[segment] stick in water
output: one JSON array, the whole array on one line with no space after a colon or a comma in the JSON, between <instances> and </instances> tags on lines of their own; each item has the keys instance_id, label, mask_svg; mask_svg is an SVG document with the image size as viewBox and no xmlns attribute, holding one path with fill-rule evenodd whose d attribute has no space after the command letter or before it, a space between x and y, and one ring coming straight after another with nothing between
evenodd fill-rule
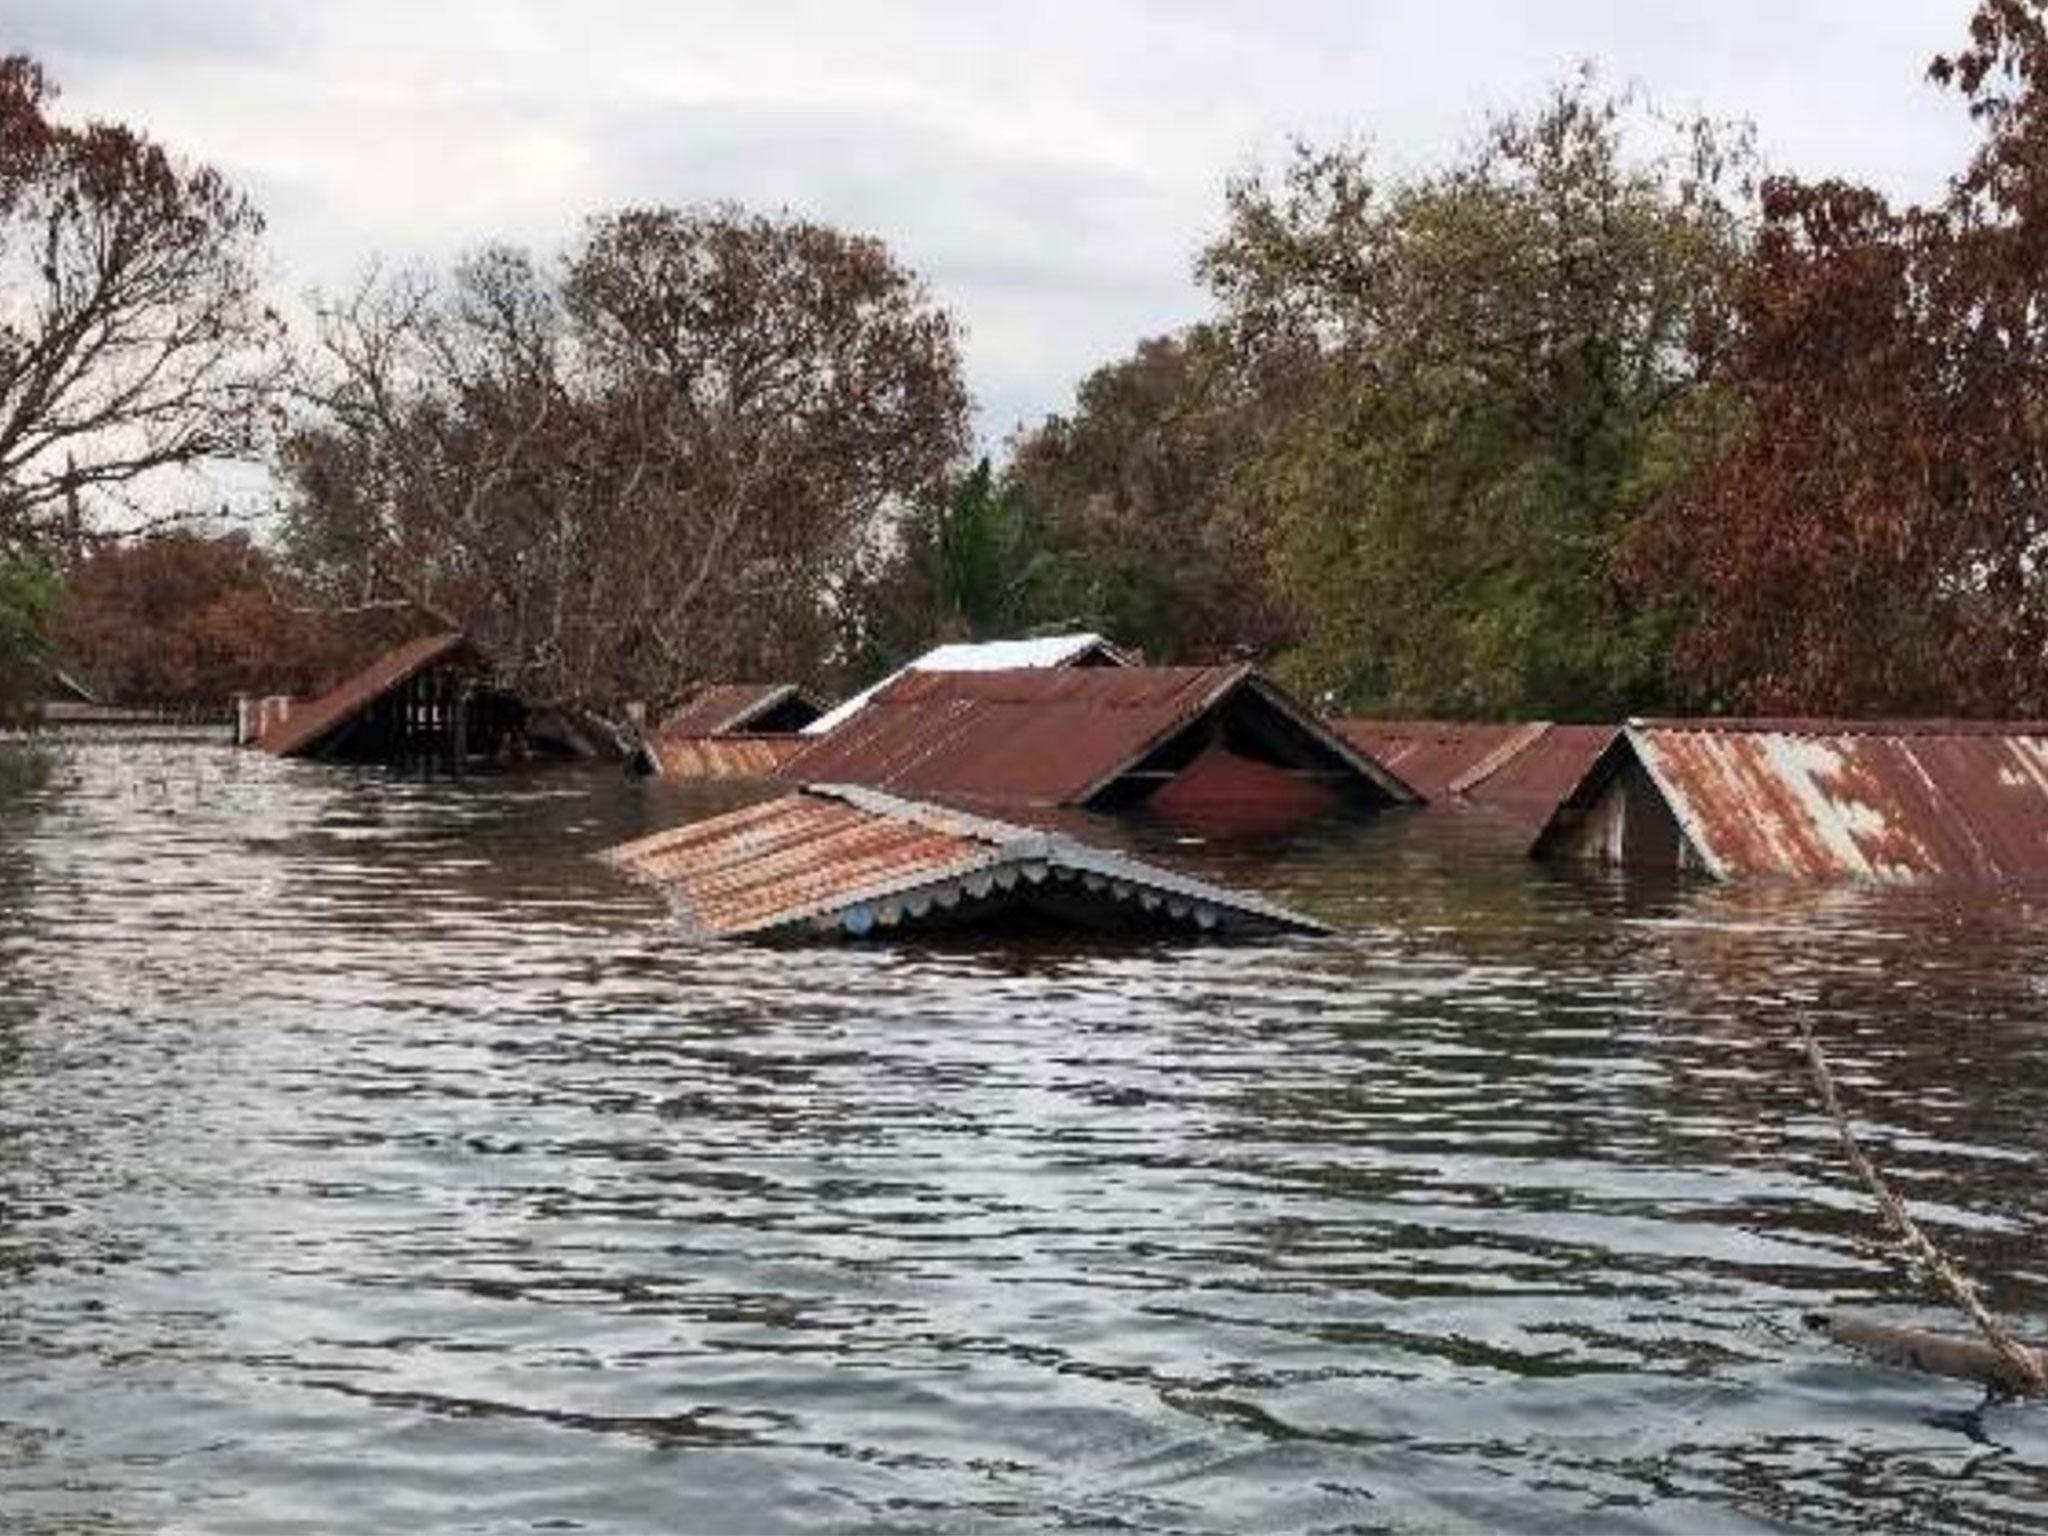
<instances>
[{"instance_id":1,"label":"stick in water","mask_svg":"<svg viewBox=\"0 0 2048 1536\"><path fill-rule=\"evenodd\" d=\"M1965 1313L2001 1363L2000 1386L2021 1396L2048 1396L2048 1370L2040 1353L2020 1343L2004 1322L1983 1305L1972 1282L1924 1233L1910 1215L1903 1200L1888 1186L1862 1149L1843 1110L1828 1063L1806 1019L1796 1020L1813 1076L1825 1108L1837 1127L1848 1160L1874 1197L1883 1216L1942 1292Z\"/></svg>"}]
</instances>

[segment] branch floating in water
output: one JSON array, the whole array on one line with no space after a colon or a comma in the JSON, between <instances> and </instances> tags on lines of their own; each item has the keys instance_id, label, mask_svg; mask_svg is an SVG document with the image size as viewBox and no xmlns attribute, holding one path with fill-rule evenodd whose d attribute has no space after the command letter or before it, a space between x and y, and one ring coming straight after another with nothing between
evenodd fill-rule
<instances>
[{"instance_id":1,"label":"branch floating in water","mask_svg":"<svg viewBox=\"0 0 2048 1536\"><path fill-rule=\"evenodd\" d=\"M1832 1072L1808 1022L1801 1018L1797 1024L1822 1102L1836 1126L1849 1162L1873 1195L1885 1219L1939 1290L1966 1315L1985 1342L1975 1347L1966 1340L1829 1314L1819 1323L1834 1337L1891 1363L1910 1364L1935 1373L1980 1381L1995 1391L2028 1397L2048 1396L2048 1353L2022 1344L2002 1320L1985 1307L1971 1281L1913 1220L1903 1200L1890 1188L1864 1152L1841 1105ZM1991 1357L1988 1361L1974 1352L1980 1348Z\"/></svg>"},{"instance_id":2,"label":"branch floating in water","mask_svg":"<svg viewBox=\"0 0 2048 1536\"><path fill-rule=\"evenodd\" d=\"M2005 1357L1990 1345L1973 1337L1895 1325L1848 1313L1833 1311L1808 1314L1806 1325L1876 1361L1982 1385L1998 1396L2023 1396L2027 1389ZM2038 1358L2048 1358L2048 1347L2036 1345L2029 1351Z\"/></svg>"}]
</instances>

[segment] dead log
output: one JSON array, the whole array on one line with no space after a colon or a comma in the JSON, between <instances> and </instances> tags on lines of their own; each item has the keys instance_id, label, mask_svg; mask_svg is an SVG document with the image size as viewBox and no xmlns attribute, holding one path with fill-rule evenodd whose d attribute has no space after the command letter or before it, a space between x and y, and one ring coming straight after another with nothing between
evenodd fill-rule
<instances>
[{"instance_id":1,"label":"dead log","mask_svg":"<svg viewBox=\"0 0 2048 1536\"><path fill-rule=\"evenodd\" d=\"M1807 1315L1806 1325L1877 1362L1982 1385L1998 1397L2016 1397L2031 1394L2033 1380L2007 1356L1980 1338L1884 1323L1851 1314L1832 1311ZM2037 1369L2048 1369L2048 1344L2019 1345L2035 1359Z\"/></svg>"},{"instance_id":2,"label":"dead log","mask_svg":"<svg viewBox=\"0 0 2048 1536\"><path fill-rule=\"evenodd\" d=\"M1976 1329L1983 1342L1971 1345L1996 1360L1995 1384L1979 1373L1963 1378L1984 1381L1996 1392L2023 1397L2048 1396L2048 1353L2020 1344L2004 1321L1985 1306L1972 1282L1957 1264L1926 1235L1862 1149L1843 1108L1829 1064L1807 1021L1796 1021L1821 1101L1835 1124L1848 1161L1870 1191L1880 1211L1926 1279L1960 1310ZM1938 1349L1925 1357L1959 1363L1952 1351ZM1944 1335L1922 1335L1923 1340L1940 1340ZM1937 1370L1937 1374L1951 1375L1957 1372Z\"/></svg>"}]
</instances>

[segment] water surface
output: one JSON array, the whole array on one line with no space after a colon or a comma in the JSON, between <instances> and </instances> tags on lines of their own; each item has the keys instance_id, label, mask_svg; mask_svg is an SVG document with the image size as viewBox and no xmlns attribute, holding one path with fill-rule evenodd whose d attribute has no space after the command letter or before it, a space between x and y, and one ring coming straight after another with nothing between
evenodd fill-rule
<instances>
[{"instance_id":1,"label":"water surface","mask_svg":"<svg viewBox=\"0 0 2048 1536\"><path fill-rule=\"evenodd\" d=\"M1409 817L1329 832L1280 852L1183 847L1185 855L1348 927L1348 937L1242 949L754 949L677 943L658 903L585 855L692 810L688 797L592 770L425 785L187 744L60 746L46 783L0 794L0 1526L10 1532L1347 1531L2048 1530L2048 1408L1974 1408L1972 1390L1862 1364L1798 1326L1820 1304L1940 1321L1889 1258L1788 1043L1789 1005L1814 1019L1877 1160L2027 1329L2048 1335L2048 910L2027 898L1630 884L1544 873L1475 824Z\"/></svg>"}]
</instances>

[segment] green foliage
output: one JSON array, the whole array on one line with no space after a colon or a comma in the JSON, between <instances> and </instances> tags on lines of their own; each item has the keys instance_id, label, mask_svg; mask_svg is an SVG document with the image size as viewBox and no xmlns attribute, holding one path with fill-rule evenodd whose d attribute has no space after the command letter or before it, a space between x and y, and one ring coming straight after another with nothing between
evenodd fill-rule
<instances>
[{"instance_id":1,"label":"green foliage","mask_svg":"<svg viewBox=\"0 0 2048 1536\"><path fill-rule=\"evenodd\" d=\"M983 459L971 470L915 501L891 530L890 540L865 561L839 594L841 682L856 687L941 642L1013 637L1037 625L1049 560L1022 496Z\"/></svg>"},{"instance_id":2,"label":"green foliage","mask_svg":"<svg viewBox=\"0 0 2048 1536\"><path fill-rule=\"evenodd\" d=\"M1530 118L1502 121L1467 161L1419 180L1382 186L1358 151L1302 152L1277 187L1256 179L1232 186L1228 229L1203 257L1202 270L1223 303L1238 366L1267 381L1287 380L1294 408L1254 469L1283 593L1305 618L1305 638L1280 668L1298 686L1380 711L1596 718L1663 700L1671 612L1626 600L1613 579L1612 561L1627 530L1702 453L1722 411L1701 392L1702 368L1725 332L1725 285L1742 252L1742 227L1721 191L1734 161L1710 126L1690 125L1663 157L1635 160L1625 150L1640 113L1581 77Z\"/></svg>"},{"instance_id":3,"label":"green foliage","mask_svg":"<svg viewBox=\"0 0 2048 1536\"><path fill-rule=\"evenodd\" d=\"M1146 340L1129 357L1099 369L1081 384L1072 415L1052 417L1016 442L1006 481L1026 506L1041 555L1033 591L1034 613L1040 624L1096 629L1160 662L1213 658L1234 651L1270 651L1290 630L1269 583L1259 480L1262 446L1280 398L1251 382L1219 332L1200 325L1179 336Z\"/></svg>"},{"instance_id":4,"label":"green foliage","mask_svg":"<svg viewBox=\"0 0 2048 1536\"><path fill-rule=\"evenodd\" d=\"M32 719L44 686L48 661L43 627L60 594L61 585L53 564L37 547L0 545L0 725L18 725Z\"/></svg>"},{"instance_id":5,"label":"green foliage","mask_svg":"<svg viewBox=\"0 0 2048 1536\"><path fill-rule=\"evenodd\" d=\"M1030 533L1024 503L1013 485L997 482L985 457L938 502L930 541L939 631L944 637L976 640L1005 637L1030 622L1033 575L1043 565L1030 551Z\"/></svg>"}]
</instances>

